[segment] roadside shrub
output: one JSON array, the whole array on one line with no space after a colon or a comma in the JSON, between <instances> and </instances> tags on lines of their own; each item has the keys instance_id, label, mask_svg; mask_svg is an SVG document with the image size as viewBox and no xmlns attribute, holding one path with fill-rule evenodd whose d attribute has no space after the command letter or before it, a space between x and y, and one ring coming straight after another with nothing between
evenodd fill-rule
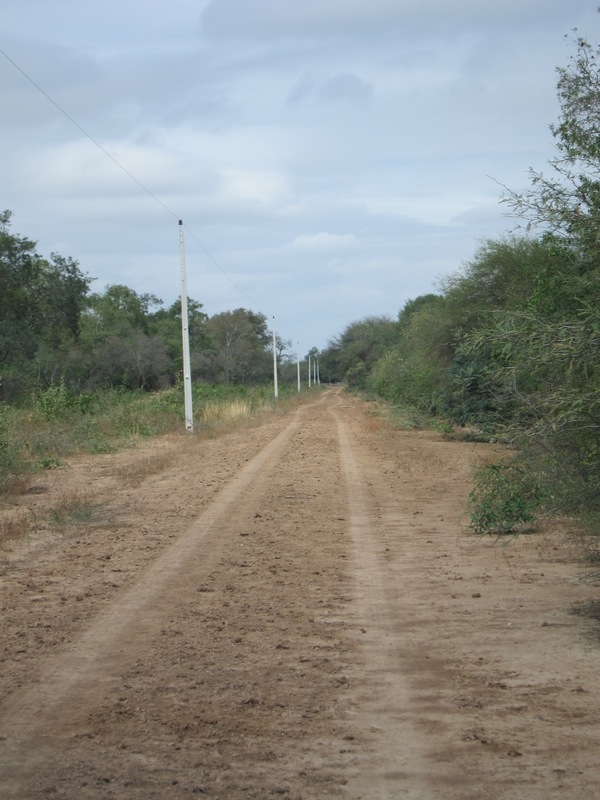
<instances>
[{"instance_id":1,"label":"roadside shrub","mask_svg":"<svg viewBox=\"0 0 600 800\"><path fill-rule=\"evenodd\" d=\"M486 534L490 533L503 534L514 532L517 528L533 521L544 500L545 492L528 470L518 463L513 462L506 464L490 464L479 469L476 474L473 489L469 497L469 505L471 509L471 527L477 534Z\"/></svg>"},{"instance_id":2,"label":"roadside shrub","mask_svg":"<svg viewBox=\"0 0 600 800\"><path fill-rule=\"evenodd\" d=\"M86 414L94 411L94 396L90 394L75 394L68 389L63 381L57 384L52 384L46 389L38 393L35 402L35 409L44 419L49 420L63 419L74 414Z\"/></svg>"},{"instance_id":3,"label":"roadside shrub","mask_svg":"<svg viewBox=\"0 0 600 800\"><path fill-rule=\"evenodd\" d=\"M55 419L64 415L69 410L68 395L64 382L60 384L53 384L43 391L38 394L36 401L36 410L46 419Z\"/></svg>"},{"instance_id":4,"label":"roadside shrub","mask_svg":"<svg viewBox=\"0 0 600 800\"><path fill-rule=\"evenodd\" d=\"M0 493L9 491L15 482L18 476L25 468L25 467L17 449L12 441L10 435L9 424L6 407L0 402Z\"/></svg>"}]
</instances>

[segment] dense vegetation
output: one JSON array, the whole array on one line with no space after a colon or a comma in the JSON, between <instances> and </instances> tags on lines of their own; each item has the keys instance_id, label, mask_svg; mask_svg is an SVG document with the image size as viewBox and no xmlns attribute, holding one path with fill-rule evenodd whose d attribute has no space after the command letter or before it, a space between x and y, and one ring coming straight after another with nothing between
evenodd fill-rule
<instances>
[{"instance_id":1,"label":"dense vegetation","mask_svg":"<svg viewBox=\"0 0 600 800\"><path fill-rule=\"evenodd\" d=\"M519 454L513 461L492 466L478 476L474 499L473 525L478 530L508 530L531 519L535 509L593 514L600 513L600 84L599 51L579 37L568 67L558 69L559 122L551 127L556 154L550 163L550 175L532 170L529 190L521 194L508 191L503 200L526 227L523 233L485 242L462 269L442 282L438 293L417 297L402 308L396 320L371 318L350 324L322 356L323 374L424 414L446 420L472 434L492 436L513 445Z\"/></svg>"},{"instance_id":2,"label":"dense vegetation","mask_svg":"<svg viewBox=\"0 0 600 800\"><path fill-rule=\"evenodd\" d=\"M72 393L117 388L132 390L155 390L175 385L182 371L181 324L181 304L179 300L166 309L161 300L150 294L139 295L124 285L110 285L101 293L90 293L91 279L81 271L77 261L54 254L48 260L37 253L35 242L10 232L11 213L5 210L0 216L0 399L12 402L57 384L65 385ZM189 332L193 379L195 383L256 385L271 380L273 371L272 340L265 315L242 308L217 314L210 318L202 312L202 305L191 298L188 302ZM277 340L280 365L285 366L288 343Z\"/></svg>"}]
</instances>

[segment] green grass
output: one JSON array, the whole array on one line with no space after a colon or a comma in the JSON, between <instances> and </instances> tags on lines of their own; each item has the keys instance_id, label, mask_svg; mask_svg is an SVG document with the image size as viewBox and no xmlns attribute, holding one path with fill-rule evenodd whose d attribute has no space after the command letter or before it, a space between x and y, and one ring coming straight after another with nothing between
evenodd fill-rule
<instances>
[{"instance_id":1,"label":"green grass","mask_svg":"<svg viewBox=\"0 0 600 800\"><path fill-rule=\"evenodd\" d=\"M185 420L183 388L177 387L155 393L114 390L88 394L73 394L60 384L37 394L27 402L17 405L0 404L0 494L12 491L28 473L64 465L64 459L77 453L110 453L131 445L143 438L168 434L185 434ZM196 430L210 433L220 431L244 421L261 412L272 411L298 397L294 386L281 386L279 403L275 403L272 386L202 386L193 387L193 407Z\"/></svg>"}]
</instances>

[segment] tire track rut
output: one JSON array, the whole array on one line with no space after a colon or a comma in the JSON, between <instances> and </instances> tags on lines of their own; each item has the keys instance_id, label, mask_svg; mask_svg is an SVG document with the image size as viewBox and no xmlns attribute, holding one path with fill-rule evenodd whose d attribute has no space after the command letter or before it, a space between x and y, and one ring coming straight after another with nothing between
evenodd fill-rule
<instances>
[{"instance_id":1,"label":"tire track rut","mask_svg":"<svg viewBox=\"0 0 600 800\"><path fill-rule=\"evenodd\" d=\"M250 487L253 496L260 496L291 440L309 411L302 407L294 415L286 427L240 470L189 528L170 545L123 595L119 595L67 649L45 665L43 681L22 690L3 708L0 723L0 784L3 788L3 797L21 797L21 784L43 763L57 758L54 730L68 727L74 711L85 709L88 698L100 686L109 687L136 656L135 642L141 631L155 629L170 611L160 603L166 592L184 581L185 573L201 558L203 571L208 571L216 562L226 539L225 529L236 525L236 512L248 513L243 497Z\"/></svg>"},{"instance_id":2,"label":"tire track rut","mask_svg":"<svg viewBox=\"0 0 600 800\"><path fill-rule=\"evenodd\" d=\"M349 787L361 797L377 800L402 796L414 800L423 800L444 795L449 783L456 783L457 776L447 767L437 775L435 765L427 755L427 741L415 724L413 705L414 692L403 672L399 650L403 646L398 637L398 598L391 604L389 583L391 576L385 558L385 548L381 540L381 523L365 490L368 478L365 474L365 461L357 451L346 423L342 418L343 404L339 397L336 406L329 410L336 423L349 512L349 528L354 550L355 602L353 608L362 633L363 689L357 700L361 728L371 733L371 751Z\"/></svg>"}]
</instances>

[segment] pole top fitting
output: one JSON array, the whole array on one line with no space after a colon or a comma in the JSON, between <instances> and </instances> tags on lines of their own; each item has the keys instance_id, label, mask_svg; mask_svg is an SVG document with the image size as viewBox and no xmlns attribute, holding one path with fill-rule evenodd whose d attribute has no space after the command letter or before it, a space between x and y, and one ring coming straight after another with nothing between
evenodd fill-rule
<instances>
[{"instance_id":1,"label":"pole top fitting","mask_svg":"<svg viewBox=\"0 0 600 800\"><path fill-rule=\"evenodd\" d=\"M183 222L180 218L178 223L180 227L181 226L183 225Z\"/></svg>"}]
</instances>

